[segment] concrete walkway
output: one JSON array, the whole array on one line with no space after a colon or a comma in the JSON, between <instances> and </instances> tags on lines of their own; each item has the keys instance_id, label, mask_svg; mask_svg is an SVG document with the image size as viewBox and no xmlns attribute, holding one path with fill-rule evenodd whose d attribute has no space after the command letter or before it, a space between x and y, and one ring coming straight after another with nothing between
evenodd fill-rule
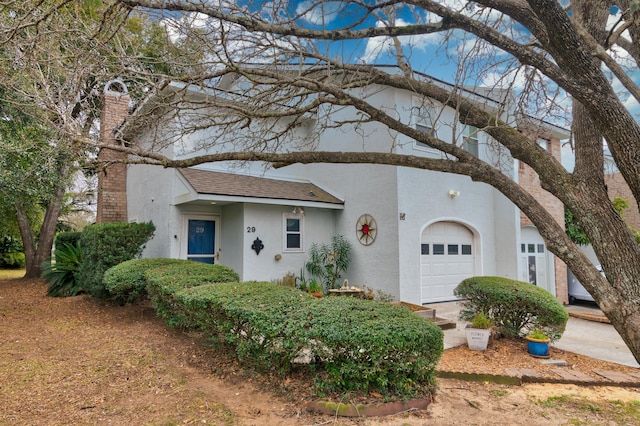
<instances>
[{"instance_id":1,"label":"concrete walkway","mask_svg":"<svg viewBox=\"0 0 640 426\"><path fill-rule=\"evenodd\" d=\"M606 322L606 318L596 305L582 304L580 305L570 305L566 306L570 316L565 332L560 340L552 344L557 348L598 359L639 368L640 366L616 330ZM466 344L465 327L467 323L458 321L459 302L445 302L425 305L436 310L436 316L456 322L456 327L444 331L444 341L445 349Z\"/></svg>"}]
</instances>

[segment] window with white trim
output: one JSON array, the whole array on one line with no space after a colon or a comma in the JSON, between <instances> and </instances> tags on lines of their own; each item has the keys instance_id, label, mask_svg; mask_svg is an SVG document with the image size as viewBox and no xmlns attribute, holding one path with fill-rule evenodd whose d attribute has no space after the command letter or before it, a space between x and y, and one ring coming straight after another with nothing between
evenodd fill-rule
<instances>
[{"instance_id":1,"label":"window with white trim","mask_svg":"<svg viewBox=\"0 0 640 426\"><path fill-rule=\"evenodd\" d=\"M437 133L431 117L431 113L429 109L424 105L418 105L414 103L414 105L412 108L411 117L412 123L415 129L422 132L426 133L434 137L437 137ZM415 141L416 146L421 147L427 148L431 148L430 146L424 143L417 141Z\"/></svg>"},{"instance_id":2,"label":"window with white trim","mask_svg":"<svg viewBox=\"0 0 640 426\"><path fill-rule=\"evenodd\" d=\"M550 150L550 145L549 140L540 138L540 139L537 140L537 144L546 151L549 152Z\"/></svg>"},{"instance_id":3,"label":"window with white trim","mask_svg":"<svg viewBox=\"0 0 640 426\"><path fill-rule=\"evenodd\" d=\"M478 128L474 126L466 126L465 128L463 140L463 149L475 156L478 157L479 153L478 146L479 141L478 138Z\"/></svg>"},{"instance_id":4,"label":"window with white trim","mask_svg":"<svg viewBox=\"0 0 640 426\"><path fill-rule=\"evenodd\" d=\"M304 216L300 214L283 214L283 250L290 252L298 252L303 251L303 229L304 225L303 220Z\"/></svg>"}]
</instances>

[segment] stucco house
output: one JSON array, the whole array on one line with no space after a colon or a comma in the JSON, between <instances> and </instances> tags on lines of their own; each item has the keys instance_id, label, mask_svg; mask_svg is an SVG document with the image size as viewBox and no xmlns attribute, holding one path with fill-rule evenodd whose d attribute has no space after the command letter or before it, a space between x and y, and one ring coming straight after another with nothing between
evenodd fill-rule
<instances>
[{"instance_id":1,"label":"stucco house","mask_svg":"<svg viewBox=\"0 0 640 426\"><path fill-rule=\"evenodd\" d=\"M301 273L312 243L328 243L332 235L343 235L352 245L351 263L345 275L352 285L364 285L393 295L396 299L419 304L454 300L453 290L461 280L474 275L497 275L529 281L546 289L566 303L566 271L563 264L548 252L535 228L506 197L488 185L453 174L386 165L298 164L276 169L254 164L211 163L178 170L146 165L132 165L101 177L102 204L98 218L110 216L104 210L114 209L131 221L153 221L157 232L144 251L145 257L171 257L225 264L238 272L242 280L271 280ZM394 109L410 125L435 132L442 141L455 142L482 158L495 158L489 136L475 128L465 127L457 121L455 111L405 90L376 86L361 95L371 104ZM339 120L356 113L348 107L338 110L319 110L297 129L297 138L313 137L316 150L333 151L366 151L391 152L440 158L440 153L403 135L393 133L374 123L363 123L356 129L328 127L318 131L327 117ZM558 222L563 223L562 205L537 185L535 173L509 157L499 159L505 173L527 186L556 211ZM567 132L550 125L535 125L523 120L522 132L534 132L539 143L559 158L561 140ZM483 102L487 109L502 115L503 120L516 120L504 105L508 92L492 93L479 88L467 88L463 95ZM111 118L129 102L125 90L106 90L103 123L121 123L124 117ZM203 134L185 136L179 145L164 147L163 154L175 159L194 154L184 150ZM220 81L216 90L232 91L242 79ZM103 131L105 139L113 137L112 128ZM400 72L396 67L387 67L387 73ZM437 109L438 121L429 119ZM233 141L234 135L217 135ZM149 135L139 134L141 142Z\"/></svg>"}]
</instances>

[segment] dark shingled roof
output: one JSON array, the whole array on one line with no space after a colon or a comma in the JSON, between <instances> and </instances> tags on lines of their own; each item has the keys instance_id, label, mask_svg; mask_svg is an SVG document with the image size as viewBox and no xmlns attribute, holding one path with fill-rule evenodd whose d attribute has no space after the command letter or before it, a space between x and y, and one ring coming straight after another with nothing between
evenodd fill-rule
<instances>
[{"instance_id":1,"label":"dark shingled roof","mask_svg":"<svg viewBox=\"0 0 640 426\"><path fill-rule=\"evenodd\" d=\"M338 204L343 204L341 200L309 182L297 182L235 174L194 169L179 169L180 172L194 189L201 194L262 198L294 200Z\"/></svg>"}]
</instances>

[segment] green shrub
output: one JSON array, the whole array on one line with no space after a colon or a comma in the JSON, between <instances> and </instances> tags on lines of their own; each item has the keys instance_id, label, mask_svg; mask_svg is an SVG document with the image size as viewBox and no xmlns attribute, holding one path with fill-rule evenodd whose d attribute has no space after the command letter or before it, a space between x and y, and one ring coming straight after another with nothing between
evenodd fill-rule
<instances>
[{"instance_id":1,"label":"green shrub","mask_svg":"<svg viewBox=\"0 0 640 426\"><path fill-rule=\"evenodd\" d=\"M105 271L119 263L139 257L142 252L147 241L152 237L156 227L150 222L148 223L107 223L88 226L83 231L80 240L80 245L83 251L83 260L78 277L85 291L99 299L108 298L108 293L103 283L103 276Z\"/></svg>"},{"instance_id":2,"label":"green shrub","mask_svg":"<svg viewBox=\"0 0 640 426\"><path fill-rule=\"evenodd\" d=\"M388 303L344 297L322 299L315 301L311 315L317 321L312 321L313 338L321 342L330 351L321 359L328 377L325 381L320 375L317 385L324 390L378 392L386 396L405 398L423 395L433 390L435 369L443 350L443 333L436 325L405 308Z\"/></svg>"},{"instance_id":3,"label":"green shrub","mask_svg":"<svg viewBox=\"0 0 640 426\"><path fill-rule=\"evenodd\" d=\"M188 261L179 259L157 258L146 258L142 259L135 259L126 261L112 267L107 270L104 275L103 280L104 285L111 297L120 303L133 303L147 295L146 284L144 275L147 270L163 266L167 266L175 264L183 264Z\"/></svg>"},{"instance_id":4,"label":"green shrub","mask_svg":"<svg viewBox=\"0 0 640 426\"><path fill-rule=\"evenodd\" d=\"M80 238L81 238L82 232L62 232L57 234L55 238L55 246L59 246L61 247L65 244L69 244L73 246L78 246Z\"/></svg>"},{"instance_id":5,"label":"green shrub","mask_svg":"<svg viewBox=\"0 0 640 426\"><path fill-rule=\"evenodd\" d=\"M24 250L22 242L20 238L15 238L9 234L4 236L0 236L0 254L14 252L23 252Z\"/></svg>"},{"instance_id":6,"label":"green shrub","mask_svg":"<svg viewBox=\"0 0 640 426\"><path fill-rule=\"evenodd\" d=\"M222 265L214 264L215 265L185 260L172 264L147 270L144 274L147 285L147 292L156 309L157 315L166 320L171 327L183 327L188 325L185 317L177 313L174 301L174 294L180 290L209 283L237 282L239 278L238 274L230 268Z\"/></svg>"},{"instance_id":7,"label":"green shrub","mask_svg":"<svg viewBox=\"0 0 640 426\"><path fill-rule=\"evenodd\" d=\"M0 253L0 268L11 269L20 269L25 267L25 254L22 252L8 252L4 253Z\"/></svg>"},{"instance_id":8,"label":"green shrub","mask_svg":"<svg viewBox=\"0 0 640 426\"><path fill-rule=\"evenodd\" d=\"M53 297L67 297L74 296L81 292L82 288L78 280L78 275L82 262L82 249L78 246L65 243L56 248L54 252L54 256L43 262L41 275L49 285L47 295Z\"/></svg>"},{"instance_id":9,"label":"green shrub","mask_svg":"<svg viewBox=\"0 0 640 426\"><path fill-rule=\"evenodd\" d=\"M508 336L525 336L529 330L538 329L545 332L553 342L563 335L568 317L568 313L562 304L549 292L532 284L500 277L472 277L461 282L454 291L455 296L464 299L461 303L460 318L464 320L471 320L476 313L481 312L485 315Z\"/></svg>"},{"instance_id":10,"label":"green shrub","mask_svg":"<svg viewBox=\"0 0 640 426\"><path fill-rule=\"evenodd\" d=\"M0 236L0 269L21 269L25 268L26 261L23 246L21 240L10 235Z\"/></svg>"},{"instance_id":11,"label":"green shrub","mask_svg":"<svg viewBox=\"0 0 640 426\"><path fill-rule=\"evenodd\" d=\"M301 316L301 307L302 301L314 298L308 294L283 286L279 286L272 283L257 283L228 283L210 284L186 288L175 293L175 305L170 319L174 322L179 321L188 326L204 330L218 339L218 343L228 346L234 350L240 360L262 369L286 370L292 361L308 340L293 335L283 339L284 332L290 325L288 321L293 318L300 319L299 323L304 326Z\"/></svg>"},{"instance_id":12,"label":"green shrub","mask_svg":"<svg viewBox=\"0 0 640 426\"><path fill-rule=\"evenodd\" d=\"M306 365L317 372L316 388L318 393L329 391L347 392L351 391L378 392L389 397L406 398L431 392L434 384L434 370L443 350L443 333L436 325L406 309L387 303L345 297L316 299L294 289L269 283L231 283L199 286L180 290L175 295L175 311L185 323L205 330L224 344L234 349L239 359L257 367L285 372L293 368L293 361L303 353L314 363Z\"/></svg>"}]
</instances>

